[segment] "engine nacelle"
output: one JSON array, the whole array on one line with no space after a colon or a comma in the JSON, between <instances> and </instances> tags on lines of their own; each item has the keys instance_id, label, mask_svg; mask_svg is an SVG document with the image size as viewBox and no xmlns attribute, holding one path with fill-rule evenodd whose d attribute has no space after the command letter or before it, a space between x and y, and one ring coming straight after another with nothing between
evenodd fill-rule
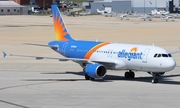
<instances>
[{"instance_id":1,"label":"engine nacelle","mask_svg":"<svg viewBox=\"0 0 180 108\"><path fill-rule=\"evenodd\" d=\"M101 78L105 76L106 74L106 69L103 65L97 64L87 64L85 68L85 70L86 74L93 78Z\"/></svg>"}]
</instances>

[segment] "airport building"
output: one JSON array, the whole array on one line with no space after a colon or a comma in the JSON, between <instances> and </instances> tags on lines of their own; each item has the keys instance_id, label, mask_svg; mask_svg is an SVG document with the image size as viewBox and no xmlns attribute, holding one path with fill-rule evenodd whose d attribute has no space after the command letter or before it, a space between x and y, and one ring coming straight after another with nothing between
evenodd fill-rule
<instances>
[{"instance_id":1,"label":"airport building","mask_svg":"<svg viewBox=\"0 0 180 108\"><path fill-rule=\"evenodd\" d=\"M50 8L53 2L52 0L35 0L35 2L38 6L48 8Z\"/></svg>"},{"instance_id":2,"label":"airport building","mask_svg":"<svg viewBox=\"0 0 180 108\"><path fill-rule=\"evenodd\" d=\"M170 11L171 13L175 12L174 13L178 12L179 4L179 0L102 0L104 1L100 0L101 1L97 0L99 1L94 1L89 3L86 7L87 10L91 10L92 13L97 13L97 9L102 10L108 10L116 12L127 12L127 11L131 12L144 13L150 13L152 9L153 10L156 9Z\"/></svg>"},{"instance_id":3,"label":"airport building","mask_svg":"<svg viewBox=\"0 0 180 108\"><path fill-rule=\"evenodd\" d=\"M0 1L0 15L23 15L28 13L28 10L26 6L24 6L20 5L13 1Z\"/></svg>"},{"instance_id":4,"label":"airport building","mask_svg":"<svg viewBox=\"0 0 180 108\"><path fill-rule=\"evenodd\" d=\"M47 8L51 7L51 5L57 1L59 0L14 0L15 2L21 5L29 5L33 4L34 5L35 4L39 6L39 7L43 7Z\"/></svg>"},{"instance_id":5,"label":"airport building","mask_svg":"<svg viewBox=\"0 0 180 108\"><path fill-rule=\"evenodd\" d=\"M29 5L30 4L30 0L12 0L15 2L21 5Z\"/></svg>"}]
</instances>

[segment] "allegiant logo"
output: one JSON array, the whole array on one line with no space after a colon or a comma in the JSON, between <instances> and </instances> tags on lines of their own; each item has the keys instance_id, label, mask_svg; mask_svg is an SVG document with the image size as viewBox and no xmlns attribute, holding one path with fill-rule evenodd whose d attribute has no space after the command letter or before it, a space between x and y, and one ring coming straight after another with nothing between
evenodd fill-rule
<instances>
[{"instance_id":1,"label":"allegiant logo","mask_svg":"<svg viewBox=\"0 0 180 108\"><path fill-rule=\"evenodd\" d=\"M142 59L142 55L143 53L142 52L138 53L136 53L137 49L138 48L133 48L129 51L131 52L127 52L126 50L119 51L118 56L120 58L126 58L130 61L132 59Z\"/></svg>"}]
</instances>

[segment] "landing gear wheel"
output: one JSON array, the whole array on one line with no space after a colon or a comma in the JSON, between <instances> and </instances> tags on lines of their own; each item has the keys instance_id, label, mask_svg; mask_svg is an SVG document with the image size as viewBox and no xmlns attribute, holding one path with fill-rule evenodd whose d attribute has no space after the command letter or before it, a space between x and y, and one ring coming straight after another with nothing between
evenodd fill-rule
<instances>
[{"instance_id":1,"label":"landing gear wheel","mask_svg":"<svg viewBox=\"0 0 180 108\"><path fill-rule=\"evenodd\" d=\"M86 80L90 80L92 78L86 74L85 73L85 78Z\"/></svg>"},{"instance_id":2,"label":"landing gear wheel","mask_svg":"<svg viewBox=\"0 0 180 108\"><path fill-rule=\"evenodd\" d=\"M158 79L154 78L156 79L152 79L152 83L158 83Z\"/></svg>"},{"instance_id":3,"label":"landing gear wheel","mask_svg":"<svg viewBox=\"0 0 180 108\"><path fill-rule=\"evenodd\" d=\"M89 79L94 80L96 79L91 77L91 78Z\"/></svg>"},{"instance_id":4,"label":"landing gear wheel","mask_svg":"<svg viewBox=\"0 0 180 108\"><path fill-rule=\"evenodd\" d=\"M90 75L85 74L85 79L88 80L94 80L96 79L89 76Z\"/></svg>"},{"instance_id":5,"label":"landing gear wheel","mask_svg":"<svg viewBox=\"0 0 180 108\"><path fill-rule=\"evenodd\" d=\"M153 77L152 81L153 85L154 83L158 83L158 79L156 77L157 73L152 73Z\"/></svg>"},{"instance_id":6,"label":"landing gear wheel","mask_svg":"<svg viewBox=\"0 0 180 108\"><path fill-rule=\"evenodd\" d=\"M124 75L126 79L130 78L129 72L125 72L125 74Z\"/></svg>"},{"instance_id":7,"label":"landing gear wheel","mask_svg":"<svg viewBox=\"0 0 180 108\"><path fill-rule=\"evenodd\" d=\"M131 70L129 72L125 72L124 76L125 76L126 79L130 78L134 78L135 77L135 73Z\"/></svg>"},{"instance_id":8,"label":"landing gear wheel","mask_svg":"<svg viewBox=\"0 0 180 108\"><path fill-rule=\"evenodd\" d=\"M130 78L134 78L135 77L135 73L133 72L129 72L129 74Z\"/></svg>"}]
</instances>

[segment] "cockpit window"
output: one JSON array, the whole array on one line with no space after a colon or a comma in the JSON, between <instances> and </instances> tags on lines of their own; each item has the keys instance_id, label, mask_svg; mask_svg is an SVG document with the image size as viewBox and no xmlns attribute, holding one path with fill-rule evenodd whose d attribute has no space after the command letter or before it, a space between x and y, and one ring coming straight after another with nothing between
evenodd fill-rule
<instances>
[{"instance_id":1,"label":"cockpit window","mask_svg":"<svg viewBox=\"0 0 180 108\"><path fill-rule=\"evenodd\" d=\"M154 57L157 57L157 54L155 54Z\"/></svg>"},{"instance_id":2,"label":"cockpit window","mask_svg":"<svg viewBox=\"0 0 180 108\"><path fill-rule=\"evenodd\" d=\"M160 54L156 53L154 56L154 58L158 58L162 57L166 58L171 57L173 56L170 54Z\"/></svg>"},{"instance_id":3,"label":"cockpit window","mask_svg":"<svg viewBox=\"0 0 180 108\"><path fill-rule=\"evenodd\" d=\"M172 57L172 55L170 54L167 55L170 57Z\"/></svg>"},{"instance_id":4,"label":"cockpit window","mask_svg":"<svg viewBox=\"0 0 180 108\"><path fill-rule=\"evenodd\" d=\"M162 54L162 57L168 57L168 54Z\"/></svg>"},{"instance_id":5,"label":"cockpit window","mask_svg":"<svg viewBox=\"0 0 180 108\"><path fill-rule=\"evenodd\" d=\"M161 57L161 53L160 55L159 53L157 57Z\"/></svg>"}]
</instances>

